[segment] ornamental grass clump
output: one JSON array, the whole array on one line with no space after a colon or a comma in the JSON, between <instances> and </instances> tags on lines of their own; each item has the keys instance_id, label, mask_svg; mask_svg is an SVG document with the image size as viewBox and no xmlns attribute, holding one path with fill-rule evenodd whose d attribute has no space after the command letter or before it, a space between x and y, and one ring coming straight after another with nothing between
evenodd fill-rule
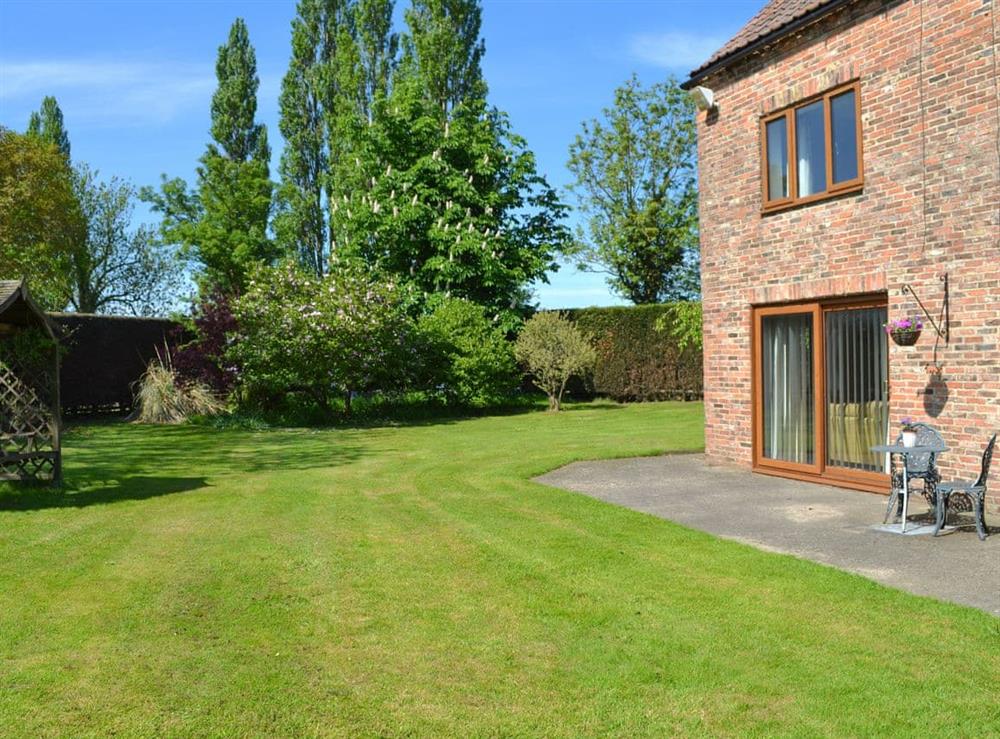
<instances>
[{"instance_id":1,"label":"ornamental grass clump","mask_svg":"<svg viewBox=\"0 0 1000 739\"><path fill-rule=\"evenodd\" d=\"M560 411L563 394L567 383L572 376L584 374L592 370L596 360L596 351L587 339L572 322L561 314L545 312L534 315L524 326L515 344L515 356L525 367L532 377L533 383L548 396L550 411Z\"/></svg>"},{"instance_id":2,"label":"ornamental grass clump","mask_svg":"<svg viewBox=\"0 0 1000 739\"><path fill-rule=\"evenodd\" d=\"M157 358L150 362L147 370L139 381L135 397L134 420L139 423L158 424L173 424L182 423L194 416L210 416L220 414L225 406L203 382L183 382L178 376L171 363L169 352L162 355L157 350Z\"/></svg>"}]
</instances>

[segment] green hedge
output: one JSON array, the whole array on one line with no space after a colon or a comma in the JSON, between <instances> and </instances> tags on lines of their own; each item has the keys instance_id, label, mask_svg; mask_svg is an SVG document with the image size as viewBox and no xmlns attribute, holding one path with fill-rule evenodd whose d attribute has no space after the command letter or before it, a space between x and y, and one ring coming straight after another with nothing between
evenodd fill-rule
<instances>
[{"instance_id":1,"label":"green hedge","mask_svg":"<svg viewBox=\"0 0 1000 739\"><path fill-rule=\"evenodd\" d=\"M593 377L584 384L569 388L572 394L595 394L623 401L639 401L701 398L703 394L702 355L700 347L690 346L680 349L670 329L673 306L667 304L621 307L587 308L563 311L596 345L598 357Z\"/></svg>"}]
</instances>

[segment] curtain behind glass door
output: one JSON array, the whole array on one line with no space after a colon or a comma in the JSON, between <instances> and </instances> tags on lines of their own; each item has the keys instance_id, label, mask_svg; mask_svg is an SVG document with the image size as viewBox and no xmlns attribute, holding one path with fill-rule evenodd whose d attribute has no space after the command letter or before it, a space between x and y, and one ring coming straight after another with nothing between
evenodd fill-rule
<instances>
[{"instance_id":1,"label":"curtain behind glass door","mask_svg":"<svg viewBox=\"0 0 1000 739\"><path fill-rule=\"evenodd\" d=\"M815 414L813 376L813 314L780 314L763 316L761 324L762 343L761 348L763 431L762 456L769 459L810 465L815 463Z\"/></svg>"},{"instance_id":2,"label":"curtain behind glass door","mask_svg":"<svg viewBox=\"0 0 1000 739\"><path fill-rule=\"evenodd\" d=\"M876 472L882 471L882 455L869 452L871 446L886 443L888 424L888 395L887 391L888 345L883 326L887 319L887 310L883 307L827 311L825 317L826 448L826 465Z\"/></svg>"}]
</instances>

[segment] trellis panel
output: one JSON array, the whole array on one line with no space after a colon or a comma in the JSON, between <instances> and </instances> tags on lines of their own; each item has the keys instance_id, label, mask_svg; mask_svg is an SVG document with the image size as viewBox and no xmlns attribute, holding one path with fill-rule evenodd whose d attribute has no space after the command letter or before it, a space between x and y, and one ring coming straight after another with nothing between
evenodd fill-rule
<instances>
[{"instance_id":1,"label":"trellis panel","mask_svg":"<svg viewBox=\"0 0 1000 739\"><path fill-rule=\"evenodd\" d=\"M0 354L0 480L44 480L56 482L61 480L59 377L59 360L53 331L45 316L34 304L21 283L0 282L0 343L10 342ZM51 350L29 362L22 361L14 350L14 343L20 332L39 331L53 344Z\"/></svg>"}]
</instances>

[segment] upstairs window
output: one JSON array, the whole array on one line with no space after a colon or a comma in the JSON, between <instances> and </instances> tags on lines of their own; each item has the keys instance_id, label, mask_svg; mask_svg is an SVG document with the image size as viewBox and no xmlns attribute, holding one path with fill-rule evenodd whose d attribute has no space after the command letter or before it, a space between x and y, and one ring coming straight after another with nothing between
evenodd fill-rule
<instances>
[{"instance_id":1,"label":"upstairs window","mask_svg":"<svg viewBox=\"0 0 1000 739\"><path fill-rule=\"evenodd\" d=\"M765 117L761 120L763 200L765 212L860 190L863 184L860 131L859 86L857 82L838 88Z\"/></svg>"}]
</instances>

